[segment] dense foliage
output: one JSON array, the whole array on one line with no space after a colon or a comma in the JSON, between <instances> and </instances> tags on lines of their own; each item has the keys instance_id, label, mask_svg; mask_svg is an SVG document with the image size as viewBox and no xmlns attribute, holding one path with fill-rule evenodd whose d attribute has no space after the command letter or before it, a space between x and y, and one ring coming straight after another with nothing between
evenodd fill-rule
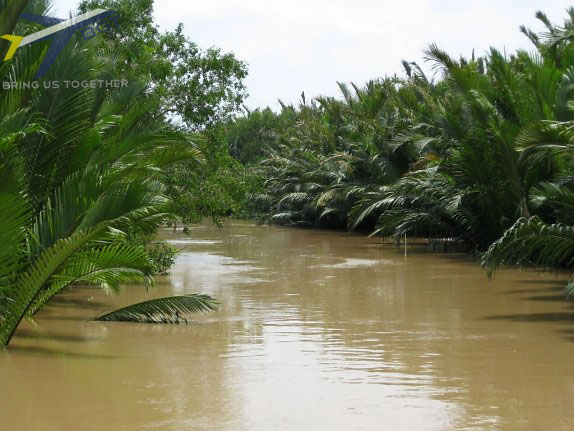
<instances>
[{"instance_id":1,"label":"dense foliage","mask_svg":"<svg viewBox=\"0 0 574 431\"><path fill-rule=\"evenodd\" d=\"M266 179L264 192L252 196L268 222L288 225L345 227L349 229L364 229L397 239L406 234L455 241L484 254L484 262L491 270L503 263L532 263L573 269L574 263L574 156L574 9L570 9L563 27L553 26L541 12L537 16L548 28L540 36L523 27L522 32L534 43L534 52L520 51L508 56L493 48L483 57L453 58L433 44L425 53L436 74L434 79L429 79L417 64L404 62L405 76L373 80L363 87L340 85L343 98L321 97L308 102L303 94L299 106L284 106L277 115L268 110L251 112L229 125L228 140L233 153L241 160L256 162L262 177Z\"/></svg>"},{"instance_id":2,"label":"dense foliage","mask_svg":"<svg viewBox=\"0 0 574 431\"><path fill-rule=\"evenodd\" d=\"M66 46L37 88L18 87L0 92L0 242L0 345L7 345L22 319L35 313L50 299L67 287L80 283L99 285L110 291L117 291L122 284L137 281L152 285L152 275L166 271L173 260L173 252L164 246L149 243L159 226L179 216L172 194L174 172L199 170L214 153L201 145L202 137L196 130L207 130L212 122L227 115L241 99L244 66L231 55L222 55L217 51L201 52L178 32L161 35L149 20L152 2L108 2L110 6L133 7L124 17L126 32L119 42L109 35L110 45L98 37L85 42L79 33ZM0 82L31 82L51 40L20 48L11 61L0 63ZM0 14L1 34L28 34L38 30L38 25L17 19L22 11L43 15L49 11L49 2L15 0L4 4ZM84 81L114 79L129 79L129 86L121 88L79 87L46 88L42 82ZM135 55L128 51L143 42L156 51L169 42L174 57L162 62L174 66L160 73L157 56ZM163 310L168 317L173 314L171 302L165 301L152 305L156 318ZM182 118L172 118L165 109L172 104L172 97L184 105L175 105ZM200 80L216 75L221 93L210 93L213 83ZM177 312L194 311L192 297ZM202 304L214 309L212 299L200 297ZM197 193L187 192L188 200L202 199ZM7 45L3 40L0 50L6 53ZM88 2L91 8L99 2Z\"/></svg>"}]
</instances>

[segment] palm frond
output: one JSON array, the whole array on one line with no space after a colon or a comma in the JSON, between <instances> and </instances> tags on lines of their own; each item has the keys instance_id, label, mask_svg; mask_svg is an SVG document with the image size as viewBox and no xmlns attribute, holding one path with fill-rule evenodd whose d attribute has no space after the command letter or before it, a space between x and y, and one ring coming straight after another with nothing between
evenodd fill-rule
<instances>
[{"instance_id":1,"label":"palm frond","mask_svg":"<svg viewBox=\"0 0 574 431\"><path fill-rule=\"evenodd\" d=\"M519 219L499 240L492 244L481 260L491 275L499 266L506 264L533 264L545 267L562 267L571 268L574 264L574 227L558 224L548 225L537 217L533 217L529 219Z\"/></svg>"},{"instance_id":2,"label":"palm frond","mask_svg":"<svg viewBox=\"0 0 574 431\"><path fill-rule=\"evenodd\" d=\"M85 247L92 241L96 240L107 228L107 224L102 224L87 231L76 233L67 238L58 240L53 246L44 251L38 256L33 261L19 277L11 288L4 291L6 305L0 308L0 344L7 345L10 341L18 325L27 312L36 296L46 285L53 275L57 273L64 264L80 250Z\"/></svg>"},{"instance_id":3,"label":"palm frond","mask_svg":"<svg viewBox=\"0 0 574 431\"><path fill-rule=\"evenodd\" d=\"M186 315L212 311L216 311L220 308L218 302L208 295L202 294L193 294L184 296L177 296L155 299L131 305L97 317L93 320L100 321L116 321L150 323L178 323L181 321L186 321L184 317Z\"/></svg>"},{"instance_id":4,"label":"palm frond","mask_svg":"<svg viewBox=\"0 0 574 431\"><path fill-rule=\"evenodd\" d=\"M556 209L560 209L574 213L574 190L571 189L559 184L553 183L541 183L531 191L530 198L531 204L537 208L546 205Z\"/></svg>"},{"instance_id":5,"label":"palm frond","mask_svg":"<svg viewBox=\"0 0 574 431\"><path fill-rule=\"evenodd\" d=\"M152 267L143 247L119 242L92 248L76 254L68 260L50 280L44 288L37 294L27 312L30 316L34 314L55 295L70 285L83 283L97 285L107 290L118 291L119 285L136 282L143 282L149 286L153 286Z\"/></svg>"}]
</instances>

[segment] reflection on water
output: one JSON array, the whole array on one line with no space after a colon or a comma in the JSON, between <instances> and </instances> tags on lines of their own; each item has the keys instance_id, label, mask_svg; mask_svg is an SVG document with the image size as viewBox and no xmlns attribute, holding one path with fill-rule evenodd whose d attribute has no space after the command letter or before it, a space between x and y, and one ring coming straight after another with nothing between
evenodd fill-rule
<instances>
[{"instance_id":1,"label":"reflection on water","mask_svg":"<svg viewBox=\"0 0 574 431\"><path fill-rule=\"evenodd\" d=\"M163 234L176 248L183 248L170 276L158 278L158 289L147 295L143 288L127 287L119 297L110 297L93 288L77 288L56 298L34 323L27 323L19 330L10 350L0 354L0 418L6 430L179 430L456 429L571 429L574 425L571 403L574 398L574 311L561 295L562 278L530 271L502 271L490 282L481 269L463 255L428 254L424 248L411 247L405 259L404 251L368 238L341 233L264 227L235 222L220 231L208 225L193 227L190 239L166 230ZM194 318L194 324L169 326L89 321L98 313L151 297L194 292L212 293L224 304L220 312Z\"/></svg>"}]
</instances>

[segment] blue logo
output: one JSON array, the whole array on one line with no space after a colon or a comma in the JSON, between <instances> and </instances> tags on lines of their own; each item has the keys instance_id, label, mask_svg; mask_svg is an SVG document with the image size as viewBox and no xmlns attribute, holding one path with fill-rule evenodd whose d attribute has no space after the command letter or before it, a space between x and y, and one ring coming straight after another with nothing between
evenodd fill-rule
<instances>
[{"instance_id":1,"label":"blue logo","mask_svg":"<svg viewBox=\"0 0 574 431\"><path fill-rule=\"evenodd\" d=\"M47 27L46 29L40 31L24 37L13 35L4 35L0 37L10 41L11 45L3 61L10 60L13 56L18 48L35 43L51 39L52 42L35 77L36 79L42 76L46 73L72 37L78 30L83 29L82 35L85 40L91 39L99 33L107 32L111 32L113 28L118 26L117 20L118 16L116 12L102 9L97 9L87 13L65 20L51 17L28 14L22 14L20 17Z\"/></svg>"}]
</instances>

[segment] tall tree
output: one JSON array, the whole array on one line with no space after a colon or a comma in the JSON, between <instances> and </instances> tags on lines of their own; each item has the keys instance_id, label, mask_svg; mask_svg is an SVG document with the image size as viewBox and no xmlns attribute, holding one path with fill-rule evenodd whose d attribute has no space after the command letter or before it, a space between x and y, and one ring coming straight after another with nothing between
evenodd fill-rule
<instances>
[{"instance_id":1,"label":"tall tree","mask_svg":"<svg viewBox=\"0 0 574 431\"><path fill-rule=\"evenodd\" d=\"M157 110L158 114L168 114L173 118L181 121L188 127L196 130L211 126L221 121L230 119L243 102L246 94L243 81L247 74L246 64L230 53L223 53L217 48L201 49L184 34L184 29L181 23L174 31L162 31L153 21L153 0L83 0L80 5L80 11L101 8L116 11L119 26L117 31L105 34L106 46L111 48L121 60L117 65L116 75L145 83L149 92L155 95L162 101Z\"/></svg>"}]
</instances>

